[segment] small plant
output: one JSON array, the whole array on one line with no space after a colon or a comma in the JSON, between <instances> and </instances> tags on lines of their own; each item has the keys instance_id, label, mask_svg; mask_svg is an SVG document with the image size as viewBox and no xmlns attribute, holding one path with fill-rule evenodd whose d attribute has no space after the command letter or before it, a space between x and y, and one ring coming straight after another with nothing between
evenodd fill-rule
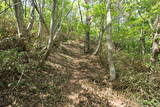
<instances>
[{"instance_id":1,"label":"small plant","mask_svg":"<svg viewBox=\"0 0 160 107\"><path fill-rule=\"evenodd\" d=\"M7 86L12 82L14 82L18 80L19 79L22 72L26 71L27 66L26 61L27 60L22 58L26 55L25 54L24 52L17 52L17 50L15 49L12 49L10 50L1 51L0 54L0 75L1 85L2 83L4 87L4 85Z\"/></svg>"}]
</instances>

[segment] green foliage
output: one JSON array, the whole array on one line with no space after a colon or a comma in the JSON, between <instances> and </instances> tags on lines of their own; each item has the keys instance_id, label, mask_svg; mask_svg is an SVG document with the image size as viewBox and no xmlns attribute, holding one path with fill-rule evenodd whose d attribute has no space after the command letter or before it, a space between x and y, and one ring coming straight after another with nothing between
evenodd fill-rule
<instances>
[{"instance_id":1,"label":"green foliage","mask_svg":"<svg viewBox=\"0 0 160 107\"><path fill-rule=\"evenodd\" d=\"M28 67L26 63L26 60L28 59L24 59L24 57L26 54L22 52L20 53L16 51L18 50L14 49L10 49L12 50L8 50L2 51L0 53L0 73L1 83L5 84L7 86L11 83L17 81L17 80L21 74L22 72L27 71L27 67Z\"/></svg>"},{"instance_id":2,"label":"green foliage","mask_svg":"<svg viewBox=\"0 0 160 107\"><path fill-rule=\"evenodd\" d=\"M119 45L118 49L122 50L124 51L115 51L118 53L114 55L115 59L116 59L115 64L119 77L118 79L122 85L115 88L131 92L141 98L144 105L155 106L160 102L159 99L158 90L160 85L158 79L153 78L151 81L150 77L154 77L154 75L159 75L159 71L160 69L159 65L154 66L150 63L152 38L151 34L154 33L153 32L149 25L149 19L153 25L153 23L157 15L160 15L160 4L159 0L112 0L112 5L111 9L112 17L113 36L112 38L114 43ZM35 37L36 33L38 30L38 20L39 15L35 12L36 19L35 17L34 27L31 32L31 37L27 47L30 52L26 52L22 49L18 49L23 46L18 43L15 38L17 33L16 26L16 20L10 17L14 12L9 9L7 14L0 15L0 40L4 39L7 41L0 44L1 51L0 52L0 87L11 87L16 85L22 73L33 69L34 67L37 71L37 66L39 61L42 57L46 48L48 40L48 35L44 32L47 36L39 37ZM102 29L102 24L106 25L106 1L102 0L95 0L90 3L86 4L83 0L79 0L80 6L82 13L82 22L79 14L79 10L78 5L76 1L70 14L66 18L65 16L72 7L73 0L64 0L58 0L58 11L56 15L56 21L53 23L58 23L60 16L61 9L62 3L64 1L64 6L62 16L62 33L58 33L58 35L54 42L54 52L60 46L61 42L71 39L70 35L74 36L74 39L80 39L82 36L84 40L85 31L90 31L91 41L91 48L96 45L92 45L96 42L91 40L96 38ZM44 9L43 16L49 28L51 17L51 10L52 0L46 0ZM108 62L103 59L107 59L107 50L103 50L100 54L101 59L103 64L108 70ZM145 40L146 52L143 57L140 53L142 47L140 41L141 36L144 36ZM25 21L26 25L30 20L30 6L27 5ZM86 25L86 14L92 17L90 25ZM0 11L4 10L7 6L3 1L0 5ZM32 89L33 93L38 93L39 91ZM44 88L47 87L51 87L44 84ZM60 90L58 90L54 89L56 93ZM9 36L13 39L8 39ZM107 37L103 37L103 42L105 38ZM107 31L103 34L106 35ZM141 34L141 30L144 32Z\"/></svg>"},{"instance_id":3,"label":"green foliage","mask_svg":"<svg viewBox=\"0 0 160 107\"><path fill-rule=\"evenodd\" d=\"M0 16L0 24L1 22L0 27L0 40L5 38L10 37L14 35L16 35L17 31L16 30L16 26L12 26L15 24L16 24L12 19L3 17L4 16Z\"/></svg>"},{"instance_id":4,"label":"green foliage","mask_svg":"<svg viewBox=\"0 0 160 107\"><path fill-rule=\"evenodd\" d=\"M11 50L7 51L4 51L0 53L1 71L8 71L13 70L14 71L16 69L19 71L21 67L21 65L18 60L19 58L20 60L20 56L21 58L23 54L21 52L19 55L19 52L18 54L16 50ZM18 65L18 67L15 66ZM4 67L7 66L9 67ZM15 67L17 68L14 68Z\"/></svg>"},{"instance_id":5,"label":"green foliage","mask_svg":"<svg viewBox=\"0 0 160 107\"><path fill-rule=\"evenodd\" d=\"M143 103L144 105L148 105L153 107L157 107L158 105L154 99L150 100L152 101L148 100L144 100Z\"/></svg>"},{"instance_id":6,"label":"green foliage","mask_svg":"<svg viewBox=\"0 0 160 107\"><path fill-rule=\"evenodd\" d=\"M134 96L131 97L134 97L139 98L140 102L143 102L144 106L145 105L156 107L160 102L160 95L156 93L159 93L159 79L155 77L159 77L160 73L159 71L155 71L155 67L151 67L150 62L150 56L146 55L147 56L142 56L138 54L130 53L129 53L126 51L118 51L115 55L114 53L115 64L118 77L117 81L119 81L119 84L114 87L115 90L119 90L125 92L133 93ZM106 59L107 59L106 50L104 51L102 51L100 55L100 59L103 66L104 65L108 70L108 67Z\"/></svg>"}]
</instances>

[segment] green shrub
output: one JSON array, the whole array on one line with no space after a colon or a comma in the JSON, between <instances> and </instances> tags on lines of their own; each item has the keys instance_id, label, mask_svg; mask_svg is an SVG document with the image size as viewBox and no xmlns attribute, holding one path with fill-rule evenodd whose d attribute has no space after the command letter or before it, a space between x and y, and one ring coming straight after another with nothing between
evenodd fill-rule
<instances>
[{"instance_id":1,"label":"green shrub","mask_svg":"<svg viewBox=\"0 0 160 107\"><path fill-rule=\"evenodd\" d=\"M5 87L12 82L13 82L17 81L20 77L21 73L27 70L27 63L26 65L27 59L25 59L25 53L23 52L17 52L17 50L16 49L12 49L10 50L4 50L0 52L0 77L1 85L2 83L4 88Z\"/></svg>"},{"instance_id":2,"label":"green shrub","mask_svg":"<svg viewBox=\"0 0 160 107\"><path fill-rule=\"evenodd\" d=\"M150 62L150 58L147 54L143 56L139 54L131 53L126 52L128 51L116 51L116 53L114 55L114 60L117 73L118 77L117 80L119 81L119 85L115 86L116 91L117 90L120 90L124 92L130 92L137 96L132 96L141 99L145 106L146 105L154 106L159 104L160 100L159 88L160 84L159 78L160 72L156 70L160 67L158 66L156 67L152 65L151 67ZM106 69L108 69L107 55L107 50L103 50L100 54L100 58L102 65L106 67Z\"/></svg>"}]
</instances>

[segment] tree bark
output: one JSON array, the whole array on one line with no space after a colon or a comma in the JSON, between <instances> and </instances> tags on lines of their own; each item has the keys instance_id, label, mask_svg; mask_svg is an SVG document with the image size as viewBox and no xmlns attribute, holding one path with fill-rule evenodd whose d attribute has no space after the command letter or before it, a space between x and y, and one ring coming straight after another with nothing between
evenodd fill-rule
<instances>
[{"instance_id":1,"label":"tree bark","mask_svg":"<svg viewBox=\"0 0 160 107\"><path fill-rule=\"evenodd\" d=\"M35 16L35 7L33 2L35 2L31 0L30 3L31 1L31 5L30 16L31 16L29 24L28 24L27 29L28 31L32 31L31 30L33 27Z\"/></svg>"},{"instance_id":2,"label":"tree bark","mask_svg":"<svg viewBox=\"0 0 160 107\"><path fill-rule=\"evenodd\" d=\"M38 37L41 36L42 36L43 32L43 27L44 29L43 25L43 21L41 17L42 16L43 16L44 2L44 0L40 0L38 1L39 7L39 15L40 13L39 18L39 24Z\"/></svg>"},{"instance_id":3,"label":"tree bark","mask_svg":"<svg viewBox=\"0 0 160 107\"><path fill-rule=\"evenodd\" d=\"M95 55L98 54L99 51L101 47L103 37L105 30L104 21L104 17L106 16L102 15L101 17L100 30L98 40L98 44L96 49L93 54Z\"/></svg>"},{"instance_id":4,"label":"tree bark","mask_svg":"<svg viewBox=\"0 0 160 107\"><path fill-rule=\"evenodd\" d=\"M155 20L154 25L153 25L155 33L153 33L152 46L152 53L151 62L154 64L156 64L158 60L158 56L160 53L160 45L159 47L160 43L160 16L157 16Z\"/></svg>"},{"instance_id":5,"label":"tree bark","mask_svg":"<svg viewBox=\"0 0 160 107\"><path fill-rule=\"evenodd\" d=\"M85 32L86 30L85 34L85 38L84 49L84 53L88 53L90 49L90 23L91 17L89 15L89 10L87 7L86 18L86 27ZM85 3L88 4L88 1L86 0Z\"/></svg>"},{"instance_id":6,"label":"tree bark","mask_svg":"<svg viewBox=\"0 0 160 107\"><path fill-rule=\"evenodd\" d=\"M100 31L99 36L98 44L96 49L94 53L93 54L93 55L97 55L101 48L102 44L102 40L104 33L104 31Z\"/></svg>"},{"instance_id":7,"label":"tree bark","mask_svg":"<svg viewBox=\"0 0 160 107\"><path fill-rule=\"evenodd\" d=\"M107 4L106 6L107 8L106 7L107 11L107 30L106 28L107 34L106 38L108 50L108 60L109 66L110 76L110 80L115 80L116 78L116 73L114 64L113 59L113 54L112 56L113 52L113 48L112 37L112 24L111 9L111 0L106 0Z\"/></svg>"},{"instance_id":8,"label":"tree bark","mask_svg":"<svg viewBox=\"0 0 160 107\"><path fill-rule=\"evenodd\" d=\"M81 20L82 25L83 24L83 20L81 8L79 1L79 0L78 1L78 7Z\"/></svg>"},{"instance_id":9,"label":"tree bark","mask_svg":"<svg viewBox=\"0 0 160 107\"><path fill-rule=\"evenodd\" d=\"M40 66L42 66L47 58L48 58L50 52L53 45L53 41L55 34L54 35L55 29L55 15L57 11L56 12L57 0L53 0L52 6L51 17L50 31L50 34L48 43L47 50L40 64Z\"/></svg>"},{"instance_id":10,"label":"tree bark","mask_svg":"<svg viewBox=\"0 0 160 107\"><path fill-rule=\"evenodd\" d=\"M66 15L65 14L63 18L62 19L63 10L60 11L60 17L58 18L62 18L58 20L60 21L56 23L57 19L56 21L56 15L58 11L57 9L58 9L57 5L58 7L57 0L53 0L52 4L51 19L50 30L50 34L48 43L47 50L44 56L40 62L40 64L38 65L42 66L48 57L50 53L52 46L53 48L53 43L56 38L58 34L61 29L63 19L67 17L71 11L73 7L73 5L76 0L73 1L72 4L72 8L68 11ZM62 8L60 9L63 9L64 5L64 3L62 3Z\"/></svg>"},{"instance_id":11,"label":"tree bark","mask_svg":"<svg viewBox=\"0 0 160 107\"><path fill-rule=\"evenodd\" d=\"M45 21L43 16L42 15L41 13L40 15L40 10L39 10L37 5L36 0L33 0L33 1L35 8L35 9L39 15L39 17L40 17L43 24L47 32L47 34L51 34L50 33L49 29Z\"/></svg>"},{"instance_id":12,"label":"tree bark","mask_svg":"<svg viewBox=\"0 0 160 107\"><path fill-rule=\"evenodd\" d=\"M145 41L145 36L143 32L144 32L143 29L144 28L141 28L140 39L141 47L140 51L141 49L141 54L143 54L144 55L146 50Z\"/></svg>"},{"instance_id":13,"label":"tree bark","mask_svg":"<svg viewBox=\"0 0 160 107\"><path fill-rule=\"evenodd\" d=\"M14 5L15 17L16 17L17 25L18 33L19 37L24 37L25 38L29 36L26 25L25 26L23 15L24 12L22 11L24 11L23 8L21 0L13 0L13 3L17 5Z\"/></svg>"}]
</instances>

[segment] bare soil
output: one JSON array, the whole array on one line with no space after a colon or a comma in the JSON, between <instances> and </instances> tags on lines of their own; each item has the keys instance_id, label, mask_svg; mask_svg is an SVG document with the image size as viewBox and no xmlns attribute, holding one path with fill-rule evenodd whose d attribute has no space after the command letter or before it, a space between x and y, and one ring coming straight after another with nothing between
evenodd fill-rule
<instances>
[{"instance_id":1,"label":"bare soil","mask_svg":"<svg viewBox=\"0 0 160 107\"><path fill-rule=\"evenodd\" d=\"M22 84L18 89L14 89L8 95L5 89L2 96L3 100L0 100L0 107L38 107L142 107L138 103L133 100L125 97L127 96L113 89L114 85L119 84L115 82L110 82L108 78L109 78L108 71L103 67L99 64L99 60L98 56L89 55L83 53L83 43L79 41L74 40L74 41L70 40L61 44L60 51L56 52L53 51L49 58L49 59L46 63L44 70L35 71L29 75L30 79L24 80L25 85ZM23 82L23 79L20 81Z\"/></svg>"}]
</instances>

